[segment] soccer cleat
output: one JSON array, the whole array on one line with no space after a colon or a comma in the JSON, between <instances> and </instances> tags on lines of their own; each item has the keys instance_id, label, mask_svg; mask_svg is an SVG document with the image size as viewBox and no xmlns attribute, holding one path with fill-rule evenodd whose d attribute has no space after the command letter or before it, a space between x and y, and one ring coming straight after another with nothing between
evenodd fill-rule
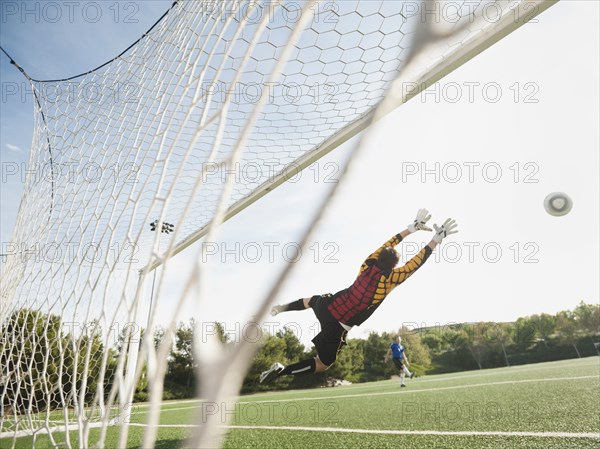
<instances>
[{"instance_id":1,"label":"soccer cleat","mask_svg":"<svg viewBox=\"0 0 600 449\"><path fill-rule=\"evenodd\" d=\"M266 381L267 380L271 380L285 368L281 363L276 362L274 363L273 363L269 370L265 371L263 371L260 375L259 382L262 383Z\"/></svg>"},{"instance_id":2,"label":"soccer cleat","mask_svg":"<svg viewBox=\"0 0 600 449\"><path fill-rule=\"evenodd\" d=\"M405 387L407 386L403 383L399 386L401 387Z\"/></svg>"},{"instance_id":3,"label":"soccer cleat","mask_svg":"<svg viewBox=\"0 0 600 449\"><path fill-rule=\"evenodd\" d=\"M409 377L411 380L414 376L414 372L412 372Z\"/></svg>"},{"instance_id":4,"label":"soccer cleat","mask_svg":"<svg viewBox=\"0 0 600 449\"><path fill-rule=\"evenodd\" d=\"M277 315L282 311L280 306L278 305L277 305L272 308L270 313L272 317L276 316Z\"/></svg>"}]
</instances>

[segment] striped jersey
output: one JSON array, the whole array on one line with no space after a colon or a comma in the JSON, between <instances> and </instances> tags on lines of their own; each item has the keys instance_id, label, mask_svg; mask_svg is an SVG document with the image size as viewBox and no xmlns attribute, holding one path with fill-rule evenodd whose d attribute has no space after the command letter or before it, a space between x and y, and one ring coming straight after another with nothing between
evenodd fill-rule
<instances>
[{"instance_id":1,"label":"striped jersey","mask_svg":"<svg viewBox=\"0 0 600 449\"><path fill-rule=\"evenodd\" d=\"M376 310L391 291L407 279L419 269L432 253L431 247L426 246L403 266L384 271L377 266L377 260L382 249L389 246L394 247L402 241L401 235L397 234L386 242L365 260L361 267L357 278L350 287L335 294L327 308L333 317L341 323L350 326L357 326L363 323Z\"/></svg>"}]
</instances>

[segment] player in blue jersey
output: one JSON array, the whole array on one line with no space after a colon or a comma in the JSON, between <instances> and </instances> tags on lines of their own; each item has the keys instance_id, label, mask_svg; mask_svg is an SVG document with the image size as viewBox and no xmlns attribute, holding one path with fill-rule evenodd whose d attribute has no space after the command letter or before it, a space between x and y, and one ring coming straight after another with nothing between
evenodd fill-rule
<instances>
[{"instance_id":1,"label":"player in blue jersey","mask_svg":"<svg viewBox=\"0 0 600 449\"><path fill-rule=\"evenodd\" d=\"M392 360L396 367L399 369L400 373L401 387L406 387L404 382L405 374L409 376L409 378L413 378L414 374L408 370L409 363L405 351L405 347L401 343L402 339L399 335L394 343L392 343L389 348L384 360L387 364L390 354L392 355Z\"/></svg>"}]
</instances>

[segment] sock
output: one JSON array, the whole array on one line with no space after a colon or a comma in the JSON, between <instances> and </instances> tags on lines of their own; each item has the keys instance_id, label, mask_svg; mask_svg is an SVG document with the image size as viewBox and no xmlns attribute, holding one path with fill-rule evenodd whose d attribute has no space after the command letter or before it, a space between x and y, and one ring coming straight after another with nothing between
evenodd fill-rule
<instances>
[{"instance_id":1,"label":"sock","mask_svg":"<svg viewBox=\"0 0 600 449\"><path fill-rule=\"evenodd\" d=\"M404 368L404 373L409 376L411 376L411 372L407 369L409 368L404 367L403 370Z\"/></svg>"},{"instance_id":2,"label":"sock","mask_svg":"<svg viewBox=\"0 0 600 449\"><path fill-rule=\"evenodd\" d=\"M301 299L294 301L291 302L282 306L282 311L294 311L305 310L304 301L303 297Z\"/></svg>"},{"instance_id":3,"label":"sock","mask_svg":"<svg viewBox=\"0 0 600 449\"><path fill-rule=\"evenodd\" d=\"M404 376L405 378L403 371L400 375L401 384L404 384Z\"/></svg>"},{"instance_id":4,"label":"sock","mask_svg":"<svg viewBox=\"0 0 600 449\"><path fill-rule=\"evenodd\" d=\"M279 376L286 375L294 375L303 374L314 373L316 368L316 362L314 358L310 358L299 362L294 364L291 364L285 367L279 374Z\"/></svg>"}]
</instances>

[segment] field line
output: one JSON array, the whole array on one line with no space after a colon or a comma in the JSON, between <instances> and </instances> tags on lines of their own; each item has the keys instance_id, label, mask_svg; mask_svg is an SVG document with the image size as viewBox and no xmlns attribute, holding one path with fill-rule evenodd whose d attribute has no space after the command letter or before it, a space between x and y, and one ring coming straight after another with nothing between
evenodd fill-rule
<instances>
[{"instance_id":1,"label":"field line","mask_svg":"<svg viewBox=\"0 0 600 449\"><path fill-rule=\"evenodd\" d=\"M282 426L268 426L224 425L219 427L224 429L261 430L307 431L327 433L331 432L342 433L352 433L386 435L413 435L436 436L489 436L514 437L566 438L593 439L600 439L600 433L581 432L577 433L571 432L546 432L492 431L447 431L425 430L393 430L344 428L328 427ZM160 428L187 428L196 427L196 425L186 424L163 424L156 426ZM132 423L131 426L142 427L146 427L146 424Z\"/></svg>"},{"instance_id":2,"label":"field line","mask_svg":"<svg viewBox=\"0 0 600 449\"><path fill-rule=\"evenodd\" d=\"M549 382L569 380L598 379L598 376L579 376L577 377L565 377L503 381L482 383L433 388L414 390L402 390L383 392L365 393L312 397L295 398L251 401L242 401L235 403L239 405L263 403L272 403L327 400L342 398L354 398L359 397L422 393L479 387L544 382ZM35 430L8 431L0 433L1 438L12 436L20 437L34 434L35 433L44 433L45 429L40 428ZM201 408L202 402L200 405L170 408L161 410L161 413L166 412L197 408ZM185 425L165 425L168 427L192 427L195 425ZM134 411L133 415L137 416L148 413L145 411ZM264 427L244 426L230 426L238 428L262 428ZM58 426L51 431L64 431L64 426ZM145 424L134 423L130 423L129 426L145 426ZM90 427L98 427L98 423L89 423ZM274 429L288 429L285 427L273 426ZM369 434L377 431L365 430ZM301 428L291 427L289 429L295 430ZM356 429L350 429L346 431L356 431ZM559 434L557 433L547 432L547 434ZM587 435L600 435L600 434L584 434ZM306 429L317 429L312 427ZM400 432L410 432L408 431L397 431Z\"/></svg>"},{"instance_id":3,"label":"field line","mask_svg":"<svg viewBox=\"0 0 600 449\"><path fill-rule=\"evenodd\" d=\"M389 395L405 394L422 393L460 389L492 386L544 382L550 382L570 380L599 379L599 376L579 376L577 377L564 377L552 378L530 379L492 382L441 387L413 390L402 390L382 392L364 393L312 397L308 398L282 399L238 402L238 404L273 403L271 402L287 402L331 399Z\"/></svg>"},{"instance_id":4,"label":"field line","mask_svg":"<svg viewBox=\"0 0 600 449\"><path fill-rule=\"evenodd\" d=\"M538 364L528 365L517 365L509 367L493 368L481 370L473 372L469 371L464 375L457 373L452 373L436 375L432 378L418 379L418 384L425 383L472 378L505 375L507 374L501 370L509 369L511 374L536 371L544 371L548 370L548 366L538 366L547 363L573 363L573 360L562 360L551 362L543 362ZM398 379L380 381L370 382L363 385L359 384L354 384L350 387L354 390L376 389L388 385L385 383L396 383ZM166 406L184 404L188 403L201 402L201 399L187 399L183 400L172 400L163 402ZM292 396L305 394L307 389L301 390L292 390L276 392ZM146 407L150 407L150 404L144 403L135 404L139 408ZM588 363L589 359L596 359L596 356L581 359ZM195 407L191 407L173 408L173 410L182 410ZM262 392L259 394L270 395L274 392ZM456 374L449 377L448 374ZM374 383L378 385L368 385ZM491 370L495 372L488 372Z\"/></svg>"},{"instance_id":5,"label":"field line","mask_svg":"<svg viewBox=\"0 0 600 449\"><path fill-rule=\"evenodd\" d=\"M291 402L315 400L325 400L341 398L350 398L371 396L421 393L476 387L525 383L548 381L581 380L593 378L598 380L598 376L580 376L578 377L568 377L554 378L532 379L505 381L491 382L476 384L472 384L412 390L402 390L382 392L349 394L328 396L279 399L265 400L245 401L235 402L240 405L263 403L272 403ZM185 407L177 407L162 409L161 413L201 408L203 403L199 400L199 404ZM135 410L133 415L137 416L148 413L150 411L140 410Z\"/></svg>"},{"instance_id":6,"label":"field line","mask_svg":"<svg viewBox=\"0 0 600 449\"><path fill-rule=\"evenodd\" d=\"M424 430L391 430L369 429L340 428L324 427L263 426L222 426L231 429L239 428L250 429L279 430L305 431L326 432L351 433L373 434L396 435L425 435L448 436L507 436L530 437L563 438L600 438L600 433L580 433L558 432L517 432L495 431L446 431Z\"/></svg>"},{"instance_id":7,"label":"field line","mask_svg":"<svg viewBox=\"0 0 600 449\"><path fill-rule=\"evenodd\" d=\"M365 429L346 428L322 427L265 426L222 426L223 428L234 429L238 428L249 429L280 430L305 431L326 432L351 433L397 435L425 435L448 436L503 436L534 437L557 438L591 438L596 439L600 438L600 433L594 433L546 432L528 432L488 431L447 431L425 430L395 430Z\"/></svg>"}]
</instances>

